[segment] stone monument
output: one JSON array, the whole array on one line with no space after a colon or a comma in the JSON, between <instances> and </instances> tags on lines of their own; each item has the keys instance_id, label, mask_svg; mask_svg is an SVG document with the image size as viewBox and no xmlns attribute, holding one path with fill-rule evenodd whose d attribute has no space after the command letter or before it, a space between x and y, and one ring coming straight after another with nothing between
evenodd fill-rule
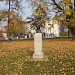
<instances>
[{"instance_id":1,"label":"stone monument","mask_svg":"<svg viewBox=\"0 0 75 75\"><path fill-rule=\"evenodd\" d=\"M35 59L40 58L44 58L44 56L42 50L42 34L40 33L35 33L34 38L34 51L33 58L37 58Z\"/></svg>"}]
</instances>

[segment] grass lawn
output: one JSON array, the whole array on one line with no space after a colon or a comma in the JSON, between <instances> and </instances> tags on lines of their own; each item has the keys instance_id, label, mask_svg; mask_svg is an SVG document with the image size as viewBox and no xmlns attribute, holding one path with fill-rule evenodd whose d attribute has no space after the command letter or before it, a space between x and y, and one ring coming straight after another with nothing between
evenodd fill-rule
<instances>
[{"instance_id":1,"label":"grass lawn","mask_svg":"<svg viewBox=\"0 0 75 75\"><path fill-rule=\"evenodd\" d=\"M31 58L34 52L34 41L32 40L15 41L7 42L0 42L0 75L75 75L75 41L70 41L70 39L43 39L43 51L44 55L47 55L48 59L47 61L30 61L30 56Z\"/></svg>"}]
</instances>

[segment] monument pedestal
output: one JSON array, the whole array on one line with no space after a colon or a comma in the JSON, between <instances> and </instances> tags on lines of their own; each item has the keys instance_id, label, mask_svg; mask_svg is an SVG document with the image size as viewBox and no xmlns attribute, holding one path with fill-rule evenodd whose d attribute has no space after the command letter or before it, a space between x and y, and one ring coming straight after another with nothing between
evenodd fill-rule
<instances>
[{"instance_id":1,"label":"monument pedestal","mask_svg":"<svg viewBox=\"0 0 75 75\"><path fill-rule=\"evenodd\" d=\"M44 58L44 56L42 50L42 34L40 33L35 33L34 38L34 51L33 58L37 58L35 59L40 58Z\"/></svg>"}]
</instances>

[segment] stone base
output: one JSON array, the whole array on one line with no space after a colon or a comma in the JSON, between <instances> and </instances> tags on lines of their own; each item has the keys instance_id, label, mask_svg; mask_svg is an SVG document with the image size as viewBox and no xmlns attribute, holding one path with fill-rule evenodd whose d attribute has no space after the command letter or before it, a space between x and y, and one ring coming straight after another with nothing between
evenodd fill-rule
<instances>
[{"instance_id":1,"label":"stone base","mask_svg":"<svg viewBox=\"0 0 75 75\"><path fill-rule=\"evenodd\" d=\"M48 57L47 56L43 56L43 58L35 58L31 57L30 60L31 61L48 61Z\"/></svg>"},{"instance_id":2,"label":"stone base","mask_svg":"<svg viewBox=\"0 0 75 75\"><path fill-rule=\"evenodd\" d=\"M44 55L42 54L33 54L33 58L44 58Z\"/></svg>"}]
</instances>

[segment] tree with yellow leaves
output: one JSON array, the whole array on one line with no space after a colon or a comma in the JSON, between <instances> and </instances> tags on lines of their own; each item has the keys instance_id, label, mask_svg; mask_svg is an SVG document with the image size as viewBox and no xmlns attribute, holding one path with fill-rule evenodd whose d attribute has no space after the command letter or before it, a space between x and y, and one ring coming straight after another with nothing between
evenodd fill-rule
<instances>
[{"instance_id":1,"label":"tree with yellow leaves","mask_svg":"<svg viewBox=\"0 0 75 75\"><path fill-rule=\"evenodd\" d=\"M60 4L63 8L64 6L64 10L61 11L63 12L61 18L63 18L65 25L67 25L67 26L71 33L73 37L74 40L75 36L75 27L74 29L75 25L75 12L73 7L72 0L65 0L61 3Z\"/></svg>"},{"instance_id":2,"label":"tree with yellow leaves","mask_svg":"<svg viewBox=\"0 0 75 75\"><path fill-rule=\"evenodd\" d=\"M10 30L9 35L14 34L16 35L14 36L20 36L20 33L25 33L26 29L24 28L26 28L25 23L26 22L22 20L22 17L14 15L11 21L10 20L9 29L10 29L9 32ZM8 32L8 27L6 26L5 30L6 28L6 32Z\"/></svg>"},{"instance_id":3,"label":"tree with yellow leaves","mask_svg":"<svg viewBox=\"0 0 75 75\"><path fill-rule=\"evenodd\" d=\"M20 0L5 0L6 4L8 4L8 9L6 11L5 9L0 11L0 21L4 19L8 20L7 21L7 29L8 33L7 31L8 37L9 40L10 35L9 35L11 31L11 27L10 29L11 24L11 22L12 24L15 19L17 20L17 18L15 18L14 20L14 15L17 16L15 15L19 13L17 13L19 10L22 11L20 5ZM16 29L15 25L17 26L19 25L17 25L18 23L19 22L14 22L17 23L16 25L15 23L14 26L14 32ZM22 23L21 19L20 20ZM0 2L2 2L1 0ZM17 11L17 12L16 13L16 11ZM13 29L13 28L12 27L12 29Z\"/></svg>"},{"instance_id":4,"label":"tree with yellow leaves","mask_svg":"<svg viewBox=\"0 0 75 75\"><path fill-rule=\"evenodd\" d=\"M31 27L31 28L36 29L37 34L38 33L41 32L40 28L43 27L44 27L45 23L46 18L47 20L47 16L46 5L45 7L46 3L45 5L44 0L39 0L37 1L32 1L33 11L34 9L32 16L32 18L27 18L32 20L30 22L29 20Z\"/></svg>"},{"instance_id":5,"label":"tree with yellow leaves","mask_svg":"<svg viewBox=\"0 0 75 75\"><path fill-rule=\"evenodd\" d=\"M75 37L75 30L74 32L75 28L74 27L75 23L74 25L75 19L75 0L74 1L72 0L57 0L59 1L53 0L48 0L48 5L50 3L53 7L53 9L58 17L58 18L56 19L60 21L62 18L65 24L68 28L70 30L67 30L72 32L70 33L74 35L71 36ZM68 31L68 33L69 33L69 32Z\"/></svg>"}]
</instances>

